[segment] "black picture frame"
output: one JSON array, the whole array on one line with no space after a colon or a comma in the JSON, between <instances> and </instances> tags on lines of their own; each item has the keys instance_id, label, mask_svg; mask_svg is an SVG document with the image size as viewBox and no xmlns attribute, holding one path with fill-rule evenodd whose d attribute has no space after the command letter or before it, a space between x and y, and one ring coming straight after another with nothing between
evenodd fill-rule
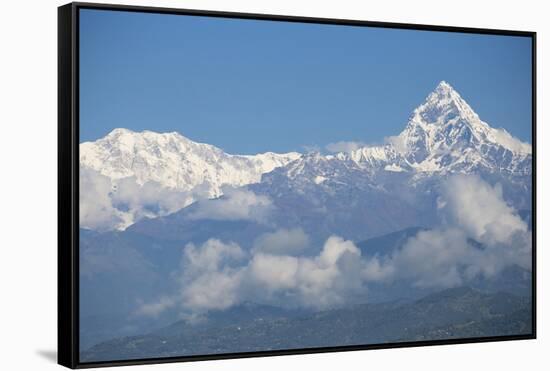
<instances>
[{"instance_id":1,"label":"black picture frame","mask_svg":"<svg viewBox=\"0 0 550 371\"><path fill-rule=\"evenodd\" d=\"M106 366L132 365L254 357L393 348L533 339L536 337L536 156L536 32L410 24L322 18L196 10L88 3L71 3L58 8L58 363L69 368L84 368ZM532 155L533 160L532 183L532 230L533 234L532 263L532 334L523 335L441 340L417 341L412 342L281 350L240 353L141 359L84 363L79 360L79 147L79 15L80 9L96 9L116 11L180 15L196 15L218 18L229 18L354 26L461 33L517 36L530 38L532 47Z\"/></svg>"}]
</instances>

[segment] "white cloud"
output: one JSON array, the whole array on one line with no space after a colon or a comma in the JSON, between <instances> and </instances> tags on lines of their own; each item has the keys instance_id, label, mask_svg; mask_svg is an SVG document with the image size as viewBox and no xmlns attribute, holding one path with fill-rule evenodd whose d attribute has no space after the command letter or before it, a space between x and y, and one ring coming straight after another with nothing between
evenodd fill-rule
<instances>
[{"instance_id":1,"label":"white cloud","mask_svg":"<svg viewBox=\"0 0 550 371\"><path fill-rule=\"evenodd\" d=\"M242 270L237 270L225 269L221 271L213 271L205 272L192 280L186 283L182 291L182 298L184 307L197 311L202 311L216 309L225 309L234 305L240 300L239 292L242 282Z\"/></svg>"},{"instance_id":2,"label":"white cloud","mask_svg":"<svg viewBox=\"0 0 550 371\"><path fill-rule=\"evenodd\" d=\"M201 200L196 203L196 209L187 216L191 219L233 220L253 220L259 222L265 222L274 207L271 200L267 196L261 195L257 195L253 192L245 188L241 188L223 187L223 194L220 198L212 200Z\"/></svg>"},{"instance_id":3,"label":"white cloud","mask_svg":"<svg viewBox=\"0 0 550 371\"><path fill-rule=\"evenodd\" d=\"M360 250L356 247L352 241L345 240L340 237L336 236L331 236L326 241L323 249L319 258L321 265L326 266L332 266L336 264L341 257L347 253L357 256L361 256Z\"/></svg>"},{"instance_id":4,"label":"white cloud","mask_svg":"<svg viewBox=\"0 0 550 371\"><path fill-rule=\"evenodd\" d=\"M276 255L259 252L254 254L246 270L248 285L256 287L255 293L267 293L269 298L274 298L280 302L283 297L290 304L316 308L325 308L343 303L353 292L361 287L360 251L352 242L333 235L325 243L319 255L311 257L298 257L286 255Z\"/></svg>"},{"instance_id":5,"label":"white cloud","mask_svg":"<svg viewBox=\"0 0 550 371\"><path fill-rule=\"evenodd\" d=\"M140 185L134 176L120 179L116 183L116 191L112 192L112 201L114 206L131 214L134 222L144 218L149 218L166 215L179 210L190 204L195 200L191 193L165 187L159 183L152 181Z\"/></svg>"},{"instance_id":6,"label":"white cloud","mask_svg":"<svg viewBox=\"0 0 550 371\"><path fill-rule=\"evenodd\" d=\"M518 265L526 269L531 268L531 235L526 225L516 213L504 200L499 186L492 186L475 176L456 175L449 178L444 185L442 197L440 201L446 220L441 227L426 231L421 231L406 242L402 249L384 260L376 258L366 262L362 276L369 280L380 281L407 280L419 287L450 287L460 285L479 275L489 278L497 274L507 266ZM483 244L476 247L474 240Z\"/></svg>"},{"instance_id":7,"label":"white cloud","mask_svg":"<svg viewBox=\"0 0 550 371\"><path fill-rule=\"evenodd\" d=\"M395 264L389 264L385 261L381 260L378 256L374 256L369 258L364 261L363 265L362 276L365 281L370 282L390 281L395 275Z\"/></svg>"},{"instance_id":8,"label":"white cloud","mask_svg":"<svg viewBox=\"0 0 550 371\"><path fill-rule=\"evenodd\" d=\"M245 252L236 243L224 243L215 239L210 239L200 246L189 244L183 249L181 285L181 299L184 307L197 311L201 311L213 309L224 309L235 304L238 300L242 277L242 268L237 264L246 257Z\"/></svg>"},{"instance_id":9,"label":"white cloud","mask_svg":"<svg viewBox=\"0 0 550 371\"><path fill-rule=\"evenodd\" d=\"M189 244L184 248L179 278L181 290L177 297L154 304L143 305L139 313L154 315L170 307L172 303L179 302L187 315L192 317L213 309L224 309L245 301L291 306L301 306L317 308L324 308L343 303L356 290L362 286L360 259L360 251L352 242L333 236L326 241L319 255L310 257L301 257L253 251L249 255L237 244L211 239L200 245Z\"/></svg>"},{"instance_id":10,"label":"white cloud","mask_svg":"<svg viewBox=\"0 0 550 371\"><path fill-rule=\"evenodd\" d=\"M309 236L300 228L294 228L292 229L279 229L273 232L266 233L258 237L254 242L254 250L260 252L268 253L276 255L279 254L283 254L296 255L304 251L309 246Z\"/></svg>"},{"instance_id":11,"label":"white cloud","mask_svg":"<svg viewBox=\"0 0 550 371\"><path fill-rule=\"evenodd\" d=\"M462 285L479 276L490 278L506 267L517 264L529 270L531 254L531 234L512 208L507 205L498 186L493 187L476 177L455 176L450 178L443 187L440 203L445 222L437 228L421 231L407 240L401 249L388 256L363 258L355 243L334 235L327 239L317 255L308 256L303 249L309 245L309 237L300 229L282 229L259 236L250 251L245 251L238 244L211 239L200 245L188 244L183 251L182 268L179 274L181 289L178 297L172 300L180 303L184 312L191 318L198 318L207 311L213 309L224 309L246 301L287 306L296 306L321 309L353 302L354 298L363 297L370 283L408 282L413 286L438 289ZM171 304L170 299L156 305L146 307L141 311L153 314Z\"/></svg>"},{"instance_id":12,"label":"white cloud","mask_svg":"<svg viewBox=\"0 0 550 371\"><path fill-rule=\"evenodd\" d=\"M249 266L249 274L255 283L271 292L280 290L291 289L295 289L297 285L297 275L300 262L298 258L291 256L274 255L262 253L258 253L253 256Z\"/></svg>"},{"instance_id":13,"label":"white cloud","mask_svg":"<svg viewBox=\"0 0 550 371\"><path fill-rule=\"evenodd\" d=\"M138 316L154 317L158 317L160 314L176 305L176 303L174 299L170 297L161 297L158 301L151 303L144 303L133 313Z\"/></svg>"},{"instance_id":14,"label":"white cloud","mask_svg":"<svg viewBox=\"0 0 550 371\"><path fill-rule=\"evenodd\" d=\"M86 168L80 168L80 227L101 231L117 229L123 229L141 219L167 215L176 211L192 203L197 195L165 187L153 181L140 185L134 176L119 179L114 181L94 170Z\"/></svg>"},{"instance_id":15,"label":"white cloud","mask_svg":"<svg viewBox=\"0 0 550 371\"><path fill-rule=\"evenodd\" d=\"M468 236L491 246L497 243L505 243L511 240L514 234L527 232L528 228L525 222L516 214L515 210L504 202L500 185L493 187L476 176L457 175L452 177L446 182L443 194L445 204L444 208L448 210L451 224L455 225L465 230Z\"/></svg>"},{"instance_id":16,"label":"white cloud","mask_svg":"<svg viewBox=\"0 0 550 371\"><path fill-rule=\"evenodd\" d=\"M80 172L80 227L101 231L117 229L122 230L140 220L147 218L153 218L173 213L195 202L195 210L187 216L191 219L235 220L253 220L259 222L265 222L274 207L271 201L267 196L259 195L245 188L223 187L224 195L216 199L208 199L208 191L199 185L193 192L184 191L166 187L154 181L139 184L134 176L113 180L94 170L82 168Z\"/></svg>"},{"instance_id":17,"label":"white cloud","mask_svg":"<svg viewBox=\"0 0 550 371\"><path fill-rule=\"evenodd\" d=\"M197 270L197 272L212 271L217 271L222 265L226 265L230 263L235 263L244 259L246 255L239 245L235 243L225 243L217 239L210 239L200 246L197 246L192 243L187 244L183 251L183 259L182 264L185 268L186 274L194 275Z\"/></svg>"},{"instance_id":18,"label":"white cloud","mask_svg":"<svg viewBox=\"0 0 550 371\"><path fill-rule=\"evenodd\" d=\"M477 263L475 257L479 253L476 249L468 244L467 237L463 231L453 228L449 229L438 229L427 231L422 231L408 240L401 251L391 258L391 272L399 279L405 279L420 287L434 287L443 288L461 285L463 281L460 271L469 265Z\"/></svg>"},{"instance_id":19,"label":"white cloud","mask_svg":"<svg viewBox=\"0 0 550 371\"><path fill-rule=\"evenodd\" d=\"M112 206L110 195L112 189L112 185L110 179L93 170L87 169L80 169L79 211L80 217L80 227L97 230L106 230L111 229L124 222L118 210Z\"/></svg>"},{"instance_id":20,"label":"white cloud","mask_svg":"<svg viewBox=\"0 0 550 371\"><path fill-rule=\"evenodd\" d=\"M503 145L507 148L515 152L530 154L532 153L532 147L530 143L525 143L514 137L503 128L496 129L492 127L489 133L493 140Z\"/></svg>"},{"instance_id":21,"label":"white cloud","mask_svg":"<svg viewBox=\"0 0 550 371\"><path fill-rule=\"evenodd\" d=\"M401 153L405 153L407 149L407 145L404 138L398 135L399 136L390 136L385 138L385 142L391 145L397 152Z\"/></svg>"},{"instance_id":22,"label":"white cloud","mask_svg":"<svg viewBox=\"0 0 550 371\"><path fill-rule=\"evenodd\" d=\"M351 241L347 241L337 236L332 236L327 239L324 245L323 249L318 257L301 259L301 263L299 267L298 274L299 291L301 295L301 301L303 305L310 307L323 308L341 304L348 299L351 295L362 287L361 274L361 252Z\"/></svg>"},{"instance_id":23,"label":"white cloud","mask_svg":"<svg viewBox=\"0 0 550 371\"><path fill-rule=\"evenodd\" d=\"M366 144L362 142L358 141L340 141L338 142L330 143L325 146L326 149L330 152L335 153L344 152L349 153L366 146Z\"/></svg>"},{"instance_id":24,"label":"white cloud","mask_svg":"<svg viewBox=\"0 0 550 371\"><path fill-rule=\"evenodd\" d=\"M506 203L500 185L492 186L476 176L457 175L448 180L443 190L443 194L445 198L443 210L447 213L448 223L463 230L468 237L484 244L485 248L468 271L470 275L478 272L487 276L492 276L506 267L514 264L526 269L531 269L532 245L532 234L529 230L527 224L520 218L515 209Z\"/></svg>"}]
</instances>

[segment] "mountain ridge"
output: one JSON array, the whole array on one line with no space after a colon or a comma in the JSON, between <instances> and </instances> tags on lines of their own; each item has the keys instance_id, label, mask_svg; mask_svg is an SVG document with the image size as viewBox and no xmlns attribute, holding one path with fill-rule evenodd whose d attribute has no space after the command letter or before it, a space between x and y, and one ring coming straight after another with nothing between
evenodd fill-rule
<instances>
[{"instance_id":1,"label":"mountain ridge","mask_svg":"<svg viewBox=\"0 0 550 371\"><path fill-rule=\"evenodd\" d=\"M532 150L530 144L521 142L503 129L496 129L484 122L449 83L442 81L413 112L401 133L388 139L386 144L378 146L365 146L351 151L326 155L318 152L304 154L292 152L282 154L267 152L254 155L232 155L210 144L195 142L176 132L160 133L149 131L137 132L119 128L94 142L80 143L80 157L81 169L99 173L111 185L107 198L117 199L118 184L130 178L138 190L149 183L172 192L176 190L177 206L157 211L149 205L161 201L160 197L168 198L162 191L147 192L147 211L125 211L126 204L113 201L113 206L123 223L118 223L114 228L123 229L144 217L150 218L171 213L204 198L218 198L224 194L224 187L242 187L266 182L273 185L274 181L286 183L285 187L303 187L307 184L328 189L329 184L337 185L349 183L352 176L363 188L385 190L389 179L413 184L430 178L456 173L481 173L494 174L512 179L528 177L532 172Z\"/></svg>"},{"instance_id":2,"label":"mountain ridge","mask_svg":"<svg viewBox=\"0 0 550 371\"><path fill-rule=\"evenodd\" d=\"M81 166L93 169L112 179L117 179L135 176L139 185L149 181L155 181L167 187L185 190L189 190L207 181L212 185L213 196L219 196L219 189L224 185L238 186L259 181L259 176L300 157L300 153L292 152L282 154L267 152L254 155L235 155L226 153L221 149L210 144L195 142L177 132L159 133L147 130L138 132L118 127L104 137L92 142L80 143L80 158Z\"/></svg>"}]
</instances>

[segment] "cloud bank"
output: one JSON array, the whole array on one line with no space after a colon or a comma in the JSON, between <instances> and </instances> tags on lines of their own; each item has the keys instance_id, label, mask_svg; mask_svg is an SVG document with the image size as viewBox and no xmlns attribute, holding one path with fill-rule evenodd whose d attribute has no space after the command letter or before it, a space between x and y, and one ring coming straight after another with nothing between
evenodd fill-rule
<instances>
[{"instance_id":1,"label":"cloud bank","mask_svg":"<svg viewBox=\"0 0 550 371\"><path fill-rule=\"evenodd\" d=\"M219 220L251 220L264 223L274 207L271 200L267 196L261 195L257 195L253 192L245 188L222 187L223 196L219 198L211 200L200 200L195 204L195 208L187 217L194 220L202 219Z\"/></svg>"},{"instance_id":2,"label":"cloud bank","mask_svg":"<svg viewBox=\"0 0 550 371\"><path fill-rule=\"evenodd\" d=\"M471 237L490 246L508 242L518 234L526 233L528 229L527 225L517 214L513 208L506 204L503 198L502 189L500 185L493 187L476 176L464 176L460 175L449 178L443 189L443 207L447 209L450 225L456 225L465 231Z\"/></svg>"},{"instance_id":3,"label":"cloud bank","mask_svg":"<svg viewBox=\"0 0 550 371\"><path fill-rule=\"evenodd\" d=\"M400 249L384 256L362 256L361 251L353 242L337 236L329 237L315 255L305 255L311 240L301 228L279 229L259 236L248 251L235 243L211 239L200 245L190 244L184 246L179 276L180 292L172 299L190 316L216 309L225 309L246 301L294 307L321 309L353 302L359 293L363 297L370 283L387 284L399 281L410 283L414 287L439 289L462 285L477 277L491 278L508 266L517 265L526 269L531 269L531 233L513 208L506 204L499 186L492 186L475 176L452 176L443 185L439 204L443 222L439 227L421 231L407 240ZM155 315L163 302L156 306L150 306L148 310ZM173 303L164 299L164 305Z\"/></svg>"},{"instance_id":4,"label":"cloud bank","mask_svg":"<svg viewBox=\"0 0 550 371\"><path fill-rule=\"evenodd\" d=\"M235 304L239 298L239 291L242 281L242 268L238 265L246 256L241 247L234 243L224 243L215 239L210 239L200 246L189 244L185 246L181 263L183 272L180 278L181 288L180 299L185 307L197 311L216 309L224 309Z\"/></svg>"},{"instance_id":5,"label":"cloud bank","mask_svg":"<svg viewBox=\"0 0 550 371\"><path fill-rule=\"evenodd\" d=\"M139 220L146 218L152 218L167 215L187 206L198 198L205 197L199 193L193 193L167 188L156 182L150 181L140 185L135 177L127 177L114 181L94 170L81 167L80 174L80 227L101 231L116 229L122 230Z\"/></svg>"},{"instance_id":6,"label":"cloud bank","mask_svg":"<svg viewBox=\"0 0 550 371\"><path fill-rule=\"evenodd\" d=\"M124 221L123 217L119 211L112 205L112 201L110 195L112 191L112 185L110 179L93 170L85 169L80 169L80 175L79 208L80 226L86 228L98 230L105 230L110 229L114 226L121 225Z\"/></svg>"},{"instance_id":7,"label":"cloud bank","mask_svg":"<svg viewBox=\"0 0 550 371\"><path fill-rule=\"evenodd\" d=\"M327 239L318 255L309 257L282 254L280 250L272 253L260 249L247 252L235 243L211 239L201 245L187 244L183 249L180 273L177 275L180 286L178 294L172 297L162 297L158 302L142 304L135 314L147 316L156 316L175 305L179 305L187 318L194 318L210 310L222 310L246 301L278 305L283 302L290 307L325 308L343 303L362 287L360 251L352 242L334 236ZM300 241L302 232L281 230L275 232L269 236L296 235Z\"/></svg>"},{"instance_id":8,"label":"cloud bank","mask_svg":"<svg viewBox=\"0 0 550 371\"><path fill-rule=\"evenodd\" d=\"M385 282L399 280L409 280L414 286L443 288L461 285L474 278L480 276L491 278L508 266L517 265L525 269L531 269L531 256L532 237L527 225L503 199L501 187L497 185L493 187L476 176L457 175L449 178L444 184L440 202L444 223L438 228L421 232L407 241L401 250L384 259L375 258L367 263L364 273L366 279Z\"/></svg>"},{"instance_id":9,"label":"cloud bank","mask_svg":"<svg viewBox=\"0 0 550 371\"><path fill-rule=\"evenodd\" d=\"M309 246L310 240L308 235L301 228L283 229L285 228L263 234L254 240L253 249L256 252L261 252L276 255L297 255L301 253Z\"/></svg>"}]
</instances>

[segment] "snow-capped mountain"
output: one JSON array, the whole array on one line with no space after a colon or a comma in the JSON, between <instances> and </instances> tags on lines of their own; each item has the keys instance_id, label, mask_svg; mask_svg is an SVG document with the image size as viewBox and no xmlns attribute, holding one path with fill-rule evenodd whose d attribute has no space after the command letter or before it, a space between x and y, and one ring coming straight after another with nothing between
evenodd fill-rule
<instances>
[{"instance_id":1,"label":"snow-capped mountain","mask_svg":"<svg viewBox=\"0 0 550 371\"><path fill-rule=\"evenodd\" d=\"M187 206L198 199L220 197L225 186L237 187L256 184L253 188L273 198L307 197L313 206L319 204L329 195L334 206L340 202L336 196L352 192L356 197L379 198L401 192L408 193L408 186L419 187L415 192L431 192L438 179L452 173L468 173L485 174L494 182L503 182L505 191L513 195L514 190L521 189L524 196L517 205L523 208L530 193L529 177L532 171L531 145L516 139L503 129L495 129L482 120L456 91L446 82L442 81L420 106L414 110L401 133L388 139L386 144L381 146L367 146L345 153L326 155L315 153L303 155L295 152L280 154L270 152L254 155L231 155L210 144L197 143L177 133L134 132L126 129L116 129L99 141L80 143L81 185L89 188L80 195L90 194L89 203L81 199L81 225L93 229L123 229L140 219L167 215Z\"/></svg>"},{"instance_id":2,"label":"snow-capped mountain","mask_svg":"<svg viewBox=\"0 0 550 371\"><path fill-rule=\"evenodd\" d=\"M129 177L135 177L138 184L154 181L165 187L187 191L191 191L200 184L212 198L221 195L221 188L226 185L239 186L260 181L261 175L300 157L299 153L294 152L283 154L270 152L253 155L231 155L212 145L193 141L177 133L158 133L150 131L138 132L120 128L114 130L105 137L93 142L80 143L80 167L92 169L114 180Z\"/></svg>"},{"instance_id":3,"label":"snow-capped mountain","mask_svg":"<svg viewBox=\"0 0 550 371\"><path fill-rule=\"evenodd\" d=\"M511 176L525 176L531 174L532 153L530 144L524 143L510 135L506 130L493 128L481 119L449 83L442 81L420 106L414 110L404 130L396 136L388 137L386 144L381 146L366 146L347 153L342 152L335 155L325 156L327 160L337 159L343 161L351 160L372 176L382 171L389 172L406 172L414 175L413 179L439 174L483 172L507 174ZM304 164L293 163L288 165L288 175L296 178L297 168L310 168ZM314 183L317 176L324 177L325 170L320 170L319 174L313 174L310 178ZM301 161L319 161L305 156Z\"/></svg>"},{"instance_id":4,"label":"snow-capped mountain","mask_svg":"<svg viewBox=\"0 0 550 371\"><path fill-rule=\"evenodd\" d=\"M114 130L105 137L93 142L80 143L80 182L81 192L80 223L82 227L101 230L123 229L143 218L150 218L169 214L189 205L199 199L220 197L225 186L237 187L261 181L261 175L299 158L301 154L295 152L280 154L270 152L253 155L231 155L212 145L195 142L177 133L157 133L149 131L139 132L119 128Z\"/></svg>"},{"instance_id":5,"label":"snow-capped mountain","mask_svg":"<svg viewBox=\"0 0 550 371\"><path fill-rule=\"evenodd\" d=\"M530 173L531 145L523 142L511 136L506 130L493 128L481 120L473 110L449 84L442 81L421 106L416 109L411 116L403 132L396 137L392 138L391 142L396 151L402 154L406 161L418 170L424 171L467 172L483 168L495 171L502 171L514 174L521 174Z\"/></svg>"},{"instance_id":6,"label":"snow-capped mountain","mask_svg":"<svg viewBox=\"0 0 550 371\"><path fill-rule=\"evenodd\" d=\"M310 205L309 210L319 209L330 210L329 215L338 215L340 221L351 215L369 223L377 231L389 232L394 228L418 225L410 222L420 222L419 217L435 217L438 189L442 181L449 175L458 173L479 175L492 184L499 183L507 201L517 209L529 209L531 204L531 183L532 161L531 146L513 137L503 129L494 129L484 122L448 83L442 81L420 106L413 112L401 133L388 139L387 144L380 146L366 146L352 151L326 155L312 153L263 175L261 183L251 186L254 190L275 199L278 204L287 205L290 198L294 204ZM383 219L389 208L400 210L397 214ZM353 208L364 208L370 212L364 215ZM324 213L315 223L323 223ZM351 219L346 221L348 226L355 222ZM406 213L414 217L403 218ZM385 221L380 225L376 225L381 220ZM424 226L431 222L427 219ZM415 214L420 209L423 213Z\"/></svg>"}]
</instances>

